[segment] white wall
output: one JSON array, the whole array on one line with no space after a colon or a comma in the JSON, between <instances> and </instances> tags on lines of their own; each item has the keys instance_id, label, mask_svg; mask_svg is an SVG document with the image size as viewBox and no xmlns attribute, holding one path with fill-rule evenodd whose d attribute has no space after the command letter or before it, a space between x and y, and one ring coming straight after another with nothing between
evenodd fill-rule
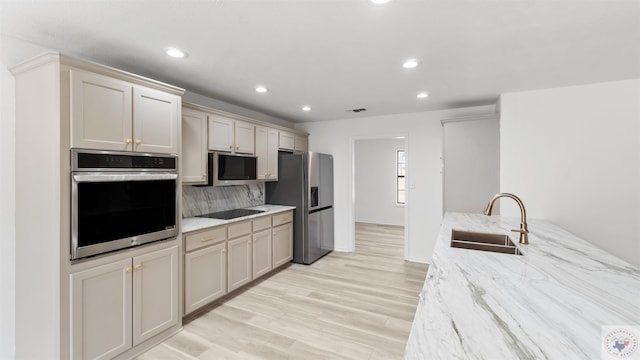
<instances>
[{"instance_id":1,"label":"white wall","mask_svg":"<svg viewBox=\"0 0 640 360\"><path fill-rule=\"evenodd\" d=\"M8 68L14 66L19 62L46 50L44 48L0 35L0 161L3 165L0 171L0 359L13 359L15 355L15 315L16 309L15 256L16 252L15 231L15 194L16 190L15 177L15 134L16 130L15 115L15 84L14 79Z\"/></svg>"},{"instance_id":2,"label":"white wall","mask_svg":"<svg viewBox=\"0 0 640 360\"><path fill-rule=\"evenodd\" d=\"M407 177L409 185L407 203L407 217L404 222L408 229L408 237L406 259L412 261L429 262L442 216L442 177L441 173L442 135L441 119L469 115L494 113L494 105L468 108L373 117L365 117L357 119L307 123L300 124L295 127L310 133L310 150L333 154L334 164L335 249L339 251L354 251L354 194L353 185L354 161L353 157L355 140L361 139L405 136L407 141Z\"/></svg>"},{"instance_id":3,"label":"white wall","mask_svg":"<svg viewBox=\"0 0 640 360\"><path fill-rule=\"evenodd\" d=\"M521 195L529 217L547 219L636 266L640 266L640 79L544 90L510 93L501 96L501 190ZM517 216L516 208L503 202L502 213ZM530 232L535 233L536 229L530 226Z\"/></svg>"},{"instance_id":4,"label":"white wall","mask_svg":"<svg viewBox=\"0 0 640 360\"><path fill-rule=\"evenodd\" d=\"M14 81L5 64L0 61L0 163L3 164L0 173L0 312L0 359L10 359L14 358L15 340L15 316L15 226L15 182L14 178L15 170L15 132Z\"/></svg>"},{"instance_id":5,"label":"white wall","mask_svg":"<svg viewBox=\"0 0 640 360\"><path fill-rule=\"evenodd\" d=\"M396 166L397 151L405 148L405 139L364 139L355 141L355 221L360 222L390 225L404 226L404 206L396 204Z\"/></svg>"},{"instance_id":6,"label":"white wall","mask_svg":"<svg viewBox=\"0 0 640 360\"><path fill-rule=\"evenodd\" d=\"M499 120L497 115L489 117L473 117L462 119L454 119L444 122L443 127L444 157L444 211L467 212L479 212L483 211L488 202L500 189L500 141ZM499 214L497 203L493 213Z\"/></svg>"}]
</instances>

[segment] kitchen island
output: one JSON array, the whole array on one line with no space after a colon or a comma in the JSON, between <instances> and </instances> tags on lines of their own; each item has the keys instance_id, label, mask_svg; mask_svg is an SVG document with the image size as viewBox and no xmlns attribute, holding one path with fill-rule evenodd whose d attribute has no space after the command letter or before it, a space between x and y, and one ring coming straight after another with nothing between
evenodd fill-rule
<instances>
[{"instance_id":1,"label":"kitchen island","mask_svg":"<svg viewBox=\"0 0 640 360\"><path fill-rule=\"evenodd\" d=\"M529 220L529 245L516 244L522 255L503 254L484 251L452 248L450 244L452 229L489 233L512 234L509 230L518 228L520 219L467 213L447 213L444 217L405 352L405 359L600 359L602 348L602 327L615 325L640 328L640 270L564 230L545 221ZM517 236L510 235L511 240L517 240ZM640 337L640 331L635 331L636 337Z\"/></svg>"}]
</instances>

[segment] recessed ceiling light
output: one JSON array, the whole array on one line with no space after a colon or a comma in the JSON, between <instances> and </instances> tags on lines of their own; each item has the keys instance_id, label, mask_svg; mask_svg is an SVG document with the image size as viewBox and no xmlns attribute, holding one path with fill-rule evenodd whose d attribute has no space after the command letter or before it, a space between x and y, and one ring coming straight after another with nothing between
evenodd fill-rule
<instances>
[{"instance_id":1,"label":"recessed ceiling light","mask_svg":"<svg viewBox=\"0 0 640 360\"><path fill-rule=\"evenodd\" d=\"M426 98L430 95L426 92L421 92L417 94L417 98L422 99Z\"/></svg>"},{"instance_id":2,"label":"recessed ceiling light","mask_svg":"<svg viewBox=\"0 0 640 360\"><path fill-rule=\"evenodd\" d=\"M263 86L257 86L255 89L256 92L261 93L265 93L269 90L265 87Z\"/></svg>"},{"instance_id":3,"label":"recessed ceiling light","mask_svg":"<svg viewBox=\"0 0 640 360\"><path fill-rule=\"evenodd\" d=\"M372 4L379 5L385 4L391 1L392 0L370 0L368 1L372 3Z\"/></svg>"},{"instance_id":4,"label":"recessed ceiling light","mask_svg":"<svg viewBox=\"0 0 640 360\"><path fill-rule=\"evenodd\" d=\"M409 69L414 68L420 65L420 61L416 59L409 59L404 62L403 65L404 68Z\"/></svg>"},{"instance_id":5,"label":"recessed ceiling light","mask_svg":"<svg viewBox=\"0 0 640 360\"><path fill-rule=\"evenodd\" d=\"M184 58L186 55L186 53L176 48L170 47L165 50L167 55L168 55L175 58Z\"/></svg>"},{"instance_id":6,"label":"recessed ceiling light","mask_svg":"<svg viewBox=\"0 0 640 360\"><path fill-rule=\"evenodd\" d=\"M311 111L311 108L308 106L304 106L303 105L302 110L306 112Z\"/></svg>"}]
</instances>

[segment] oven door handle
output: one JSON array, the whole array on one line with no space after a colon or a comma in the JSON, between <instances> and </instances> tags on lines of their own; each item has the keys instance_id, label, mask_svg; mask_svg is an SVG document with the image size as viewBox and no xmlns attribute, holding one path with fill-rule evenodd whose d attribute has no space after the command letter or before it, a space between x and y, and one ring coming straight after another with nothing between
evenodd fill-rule
<instances>
[{"instance_id":1,"label":"oven door handle","mask_svg":"<svg viewBox=\"0 0 640 360\"><path fill-rule=\"evenodd\" d=\"M143 181L166 180L174 180L178 178L178 175L174 173L116 173L118 174L110 173L94 173L92 174L74 174L73 177L74 182L78 183L85 182L103 182L126 181Z\"/></svg>"}]
</instances>

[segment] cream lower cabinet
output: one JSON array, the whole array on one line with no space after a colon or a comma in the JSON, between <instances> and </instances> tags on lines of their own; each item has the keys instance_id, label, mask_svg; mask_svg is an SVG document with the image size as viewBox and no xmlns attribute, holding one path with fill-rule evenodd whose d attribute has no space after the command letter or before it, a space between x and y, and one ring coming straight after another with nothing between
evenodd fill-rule
<instances>
[{"instance_id":1,"label":"cream lower cabinet","mask_svg":"<svg viewBox=\"0 0 640 360\"><path fill-rule=\"evenodd\" d=\"M251 221L244 222L228 225L228 241L227 245L228 249L228 291L230 292L244 285L252 280L252 244L253 244L251 231L252 227Z\"/></svg>"},{"instance_id":2,"label":"cream lower cabinet","mask_svg":"<svg viewBox=\"0 0 640 360\"><path fill-rule=\"evenodd\" d=\"M269 272L273 269L272 256L272 216L266 216L253 220L253 237L252 245L253 272L252 270L253 280Z\"/></svg>"},{"instance_id":3,"label":"cream lower cabinet","mask_svg":"<svg viewBox=\"0 0 640 360\"><path fill-rule=\"evenodd\" d=\"M272 262L273 264L273 268L276 268L287 263L292 259L293 251L293 222L292 224L293 216L293 212L288 212L281 214L273 215L273 236L272 234L273 248L272 253L273 258Z\"/></svg>"},{"instance_id":4,"label":"cream lower cabinet","mask_svg":"<svg viewBox=\"0 0 640 360\"><path fill-rule=\"evenodd\" d=\"M185 279L184 284L185 316L223 296L289 262L292 258L293 211L288 211L271 215L266 215L227 225L216 226L184 234L185 244Z\"/></svg>"},{"instance_id":5,"label":"cream lower cabinet","mask_svg":"<svg viewBox=\"0 0 640 360\"><path fill-rule=\"evenodd\" d=\"M220 226L185 235L185 273L184 291L185 303L185 316L227 293L227 259L226 226Z\"/></svg>"},{"instance_id":6,"label":"cream lower cabinet","mask_svg":"<svg viewBox=\"0 0 640 360\"><path fill-rule=\"evenodd\" d=\"M178 323L178 309L177 246L70 274L71 359L110 359Z\"/></svg>"}]
</instances>

